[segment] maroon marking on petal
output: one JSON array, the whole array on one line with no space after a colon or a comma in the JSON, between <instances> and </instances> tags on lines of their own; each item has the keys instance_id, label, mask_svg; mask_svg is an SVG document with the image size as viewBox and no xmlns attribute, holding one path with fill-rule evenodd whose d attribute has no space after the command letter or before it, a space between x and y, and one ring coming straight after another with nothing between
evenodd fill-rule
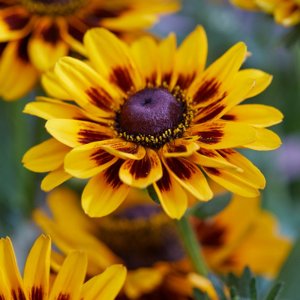
<instances>
[{"instance_id":1,"label":"maroon marking on petal","mask_svg":"<svg viewBox=\"0 0 300 300\"><path fill-rule=\"evenodd\" d=\"M213 175L217 176L221 175L221 173L218 169L210 167L204 167L204 170L208 171L207 172L212 174Z\"/></svg>"},{"instance_id":2,"label":"maroon marking on petal","mask_svg":"<svg viewBox=\"0 0 300 300\"><path fill-rule=\"evenodd\" d=\"M236 116L235 115L227 114L221 117L223 118L221 119L225 120L232 121L236 120Z\"/></svg>"},{"instance_id":3,"label":"maroon marking on petal","mask_svg":"<svg viewBox=\"0 0 300 300\"><path fill-rule=\"evenodd\" d=\"M68 27L68 33L75 39L80 42L82 42L83 41L84 31L81 31L76 27L71 24L69 24Z\"/></svg>"},{"instance_id":4,"label":"maroon marking on petal","mask_svg":"<svg viewBox=\"0 0 300 300\"><path fill-rule=\"evenodd\" d=\"M44 40L49 43L53 45L56 45L59 41L61 39L59 27L58 28L57 24L53 23L51 26L43 28L41 32L41 35Z\"/></svg>"},{"instance_id":5,"label":"maroon marking on petal","mask_svg":"<svg viewBox=\"0 0 300 300\"><path fill-rule=\"evenodd\" d=\"M186 152L187 150L186 146L181 144L179 145L177 145L170 143L168 145L168 152L171 153L177 152L178 153Z\"/></svg>"},{"instance_id":6,"label":"maroon marking on petal","mask_svg":"<svg viewBox=\"0 0 300 300\"><path fill-rule=\"evenodd\" d=\"M199 154L200 154L204 155L208 157L217 157L217 154L212 151L202 148L197 151Z\"/></svg>"},{"instance_id":7,"label":"maroon marking on petal","mask_svg":"<svg viewBox=\"0 0 300 300\"><path fill-rule=\"evenodd\" d=\"M215 144L219 142L222 138L224 136L224 132L222 131L220 127L214 127L216 128L212 128L208 131L206 131L198 132L197 135L199 135L198 141L208 144Z\"/></svg>"},{"instance_id":8,"label":"maroon marking on petal","mask_svg":"<svg viewBox=\"0 0 300 300\"><path fill-rule=\"evenodd\" d=\"M184 90L191 84L195 77L196 73L194 72L191 74L187 75L179 74L176 85L180 86L180 88Z\"/></svg>"},{"instance_id":9,"label":"maroon marking on petal","mask_svg":"<svg viewBox=\"0 0 300 300\"><path fill-rule=\"evenodd\" d=\"M41 286L37 287L33 286L30 292L30 295L29 299L32 300L43 300L43 290Z\"/></svg>"},{"instance_id":10,"label":"maroon marking on petal","mask_svg":"<svg viewBox=\"0 0 300 300\"><path fill-rule=\"evenodd\" d=\"M116 189L120 187L123 184L119 178L119 172L120 168L124 161L120 159L117 162L104 171L104 176L106 180L106 183L112 187L112 188Z\"/></svg>"},{"instance_id":11,"label":"maroon marking on petal","mask_svg":"<svg viewBox=\"0 0 300 300\"><path fill-rule=\"evenodd\" d=\"M114 70L113 68L113 72L110 77L110 80L122 89L124 92L128 92L134 85L131 77L127 68L117 67Z\"/></svg>"},{"instance_id":12,"label":"maroon marking on petal","mask_svg":"<svg viewBox=\"0 0 300 300\"><path fill-rule=\"evenodd\" d=\"M70 295L68 294L64 294L60 293L57 298L57 300L69 300L70 299Z\"/></svg>"},{"instance_id":13,"label":"maroon marking on petal","mask_svg":"<svg viewBox=\"0 0 300 300\"><path fill-rule=\"evenodd\" d=\"M231 149L221 149L223 150L218 150L219 154L223 157L226 158L231 155L236 153L235 152L235 151Z\"/></svg>"},{"instance_id":14,"label":"maroon marking on petal","mask_svg":"<svg viewBox=\"0 0 300 300\"><path fill-rule=\"evenodd\" d=\"M213 78L206 81L201 85L196 93L195 93L193 102L195 106L196 105L207 101L214 97L218 92L219 91L220 83L215 80L217 79Z\"/></svg>"},{"instance_id":15,"label":"maroon marking on petal","mask_svg":"<svg viewBox=\"0 0 300 300\"><path fill-rule=\"evenodd\" d=\"M4 16L4 20L8 26L10 30L20 30L24 28L28 23L29 22L29 18L27 16L23 16L17 13L9 15L5 17Z\"/></svg>"},{"instance_id":16,"label":"maroon marking on petal","mask_svg":"<svg viewBox=\"0 0 300 300\"><path fill-rule=\"evenodd\" d=\"M135 147L131 146L129 146L114 148L119 151L124 152L131 154L136 154L138 151L138 145L133 146Z\"/></svg>"},{"instance_id":17,"label":"maroon marking on petal","mask_svg":"<svg viewBox=\"0 0 300 300\"><path fill-rule=\"evenodd\" d=\"M215 117L221 112L222 112L225 107L224 105L219 105L215 103L212 103L212 104L202 109L201 110L201 114L205 115L200 119L197 120L197 123L203 123L211 120Z\"/></svg>"},{"instance_id":18,"label":"maroon marking on petal","mask_svg":"<svg viewBox=\"0 0 300 300\"><path fill-rule=\"evenodd\" d=\"M2 42L4 43L0 43L0 56L1 58L2 54L8 43L6 42Z\"/></svg>"},{"instance_id":19,"label":"maroon marking on petal","mask_svg":"<svg viewBox=\"0 0 300 300\"><path fill-rule=\"evenodd\" d=\"M80 129L78 133L78 142L83 144L87 144L92 142L99 141L112 138L111 137L111 136L105 133L95 131L86 129Z\"/></svg>"},{"instance_id":20,"label":"maroon marking on petal","mask_svg":"<svg viewBox=\"0 0 300 300\"><path fill-rule=\"evenodd\" d=\"M99 166L104 164L112 160L115 156L112 155L105 151L101 149L100 149L91 155L90 154L90 158L96 161Z\"/></svg>"},{"instance_id":21,"label":"maroon marking on petal","mask_svg":"<svg viewBox=\"0 0 300 300\"><path fill-rule=\"evenodd\" d=\"M169 173L164 165L162 165L163 173L163 174L162 178L158 181L156 183L160 191L165 192L163 191L167 192L170 191L172 187L171 182L170 174Z\"/></svg>"},{"instance_id":22,"label":"maroon marking on petal","mask_svg":"<svg viewBox=\"0 0 300 300\"><path fill-rule=\"evenodd\" d=\"M195 172L197 167L191 163L186 162L188 161L181 160L174 158L168 158L166 161L170 169L175 173L177 177L183 180L191 178L192 176Z\"/></svg>"},{"instance_id":23,"label":"maroon marking on petal","mask_svg":"<svg viewBox=\"0 0 300 300\"><path fill-rule=\"evenodd\" d=\"M20 40L18 46L17 52L18 56L23 62L28 63L30 60L28 52L28 48L29 36L27 36L27 37Z\"/></svg>"},{"instance_id":24,"label":"maroon marking on petal","mask_svg":"<svg viewBox=\"0 0 300 300\"><path fill-rule=\"evenodd\" d=\"M238 261L237 257L236 257L232 255L228 257L227 257L221 262L221 266L225 267L226 268L232 268L236 266L238 262Z\"/></svg>"},{"instance_id":25,"label":"maroon marking on petal","mask_svg":"<svg viewBox=\"0 0 300 300\"><path fill-rule=\"evenodd\" d=\"M109 94L103 89L99 88L101 87L94 88L96 87L92 87L85 91L86 93L89 97L92 103L102 110L109 112L111 112L111 108L110 107L113 100Z\"/></svg>"},{"instance_id":26,"label":"maroon marking on petal","mask_svg":"<svg viewBox=\"0 0 300 300\"><path fill-rule=\"evenodd\" d=\"M226 241L226 228L220 224L219 225L216 221L210 220L203 221L198 219L194 221L194 226L197 238L201 245L205 248L218 248L224 245Z\"/></svg>"},{"instance_id":27,"label":"maroon marking on petal","mask_svg":"<svg viewBox=\"0 0 300 300\"><path fill-rule=\"evenodd\" d=\"M164 73L166 74L162 74L162 77L161 82L163 83L170 84L171 79L172 75L172 73Z\"/></svg>"},{"instance_id":28,"label":"maroon marking on petal","mask_svg":"<svg viewBox=\"0 0 300 300\"><path fill-rule=\"evenodd\" d=\"M21 288L18 288L18 291L13 290L11 291L11 295L13 300L26 300L26 297L24 293Z\"/></svg>"},{"instance_id":29,"label":"maroon marking on petal","mask_svg":"<svg viewBox=\"0 0 300 300\"><path fill-rule=\"evenodd\" d=\"M136 161L134 161L131 167L130 172L135 179L144 178L146 178L149 174L151 170L151 163L148 157L146 155L143 159Z\"/></svg>"},{"instance_id":30,"label":"maroon marking on petal","mask_svg":"<svg viewBox=\"0 0 300 300\"><path fill-rule=\"evenodd\" d=\"M148 83L155 85L156 83L157 74L155 71L154 73L150 75L150 76L146 78L146 84L150 84Z\"/></svg>"}]
</instances>

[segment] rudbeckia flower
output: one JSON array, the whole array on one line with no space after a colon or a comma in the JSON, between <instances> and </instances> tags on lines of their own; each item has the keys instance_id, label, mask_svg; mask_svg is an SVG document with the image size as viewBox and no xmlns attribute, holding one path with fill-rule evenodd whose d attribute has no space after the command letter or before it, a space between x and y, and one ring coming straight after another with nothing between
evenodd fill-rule
<instances>
[{"instance_id":1,"label":"rudbeckia flower","mask_svg":"<svg viewBox=\"0 0 300 300\"><path fill-rule=\"evenodd\" d=\"M282 25L287 27L292 26L299 24L300 20L300 4L298 0L231 0L232 4L233 4L243 9L256 10L260 10L273 15L276 22Z\"/></svg>"},{"instance_id":2,"label":"rudbeckia flower","mask_svg":"<svg viewBox=\"0 0 300 300\"><path fill-rule=\"evenodd\" d=\"M43 0L0 0L0 95L7 100L12 100L19 98L32 89L38 78L40 72L52 67L59 57L67 55L72 49L84 55L85 51L81 44L83 35L89 28L98 27L104 27L116 32L125 39L128 33L135 34L139 31L150 27L157 21L160 14L169 13L179 10L179 3L175 0L154 0L150 1L132 0L112 0L108 1L90 0L57 0L53 1Z\"/></svg>"},{"instance_id":3,"label":"rudbeckia flower","mask_svg":"<svg viewBox=\"0 0 300 300\"><path fill-rule=\"evenodd\" d=\"M0 299L6 300L15 299L47 299L56 300L69 299L104 300L115 299L123 284L126 276L126 271L124 267L118 265L109 267L101 274L95 276L88 281L84 282L86 274L87 262L87 257L82 251L74 251L68 254L53 282L50 279L50 265L51 243L50 238L42 235L35 242L31 249L26 261L23 279L21 276L17 264L12 244L9 238L0 238Z\"/></svg>"},{"instance_id":4,"label":"rudbeckia flower","mask_svg":"<svg viewBox=\"0 0 300 300\"><path fill-rule=\"evenodd\" d=\"M53 72L44 77L44 87L52 98L43 97L25 107L25 112L47 119L46 128L53 138L29 150L22 159L26 168L39 172L51 171L43 183L43 189L49 190L72 176L78 178L90 178L82 194L82 207L88 215L96 217L107 215L116 209L125 199L131 188L147 188L155 192L163 208L170 217L179 219L187 209L189 194L202 201L210 200L214 196L207 180L209 178L234 193L247 197L256 197L265 185L265 180L260 171L234 148L248 148L256 150L271 150L280 146L280 138L266 127L281 122L282 114L271 106L239 103L262 92L271 82L271 75L255 69L239 70L247 55L245 43L239 42L206 69L207 42L203 27L198 27L183 42L177 50L174 34L159 42L149 37L141 38L129 46L105 29L92 29L85 35L84 45L89 58L88 63L69 57L62 58L56 65Z\"/></svg>"},{"instance_id":5,"label":"rudbeckia flower","mask_svg":"<svg viewBox=\"0 0 300 300\"><path fill-rule=\"evenodd\" d=\"M40 209L34 210L33 219L44 232L51 235L58 250L53 257L53 265L59 265L63 259L64 255L75 249L83 249L88 255L88 276L99 273L110 264L123 263L128 270L128 275L124 286L123 299L187 299L178 297L191 296L191 288L189 281L193 269L185 255L179 234L172 220L168 218L157 204L150 202L146 193L139 190L131 192L127 200L116 212L104 218L90 218L81 210L78 195L69 189L58 188L51 192L47 198L47 202L51 216ZM203 221L193 220L193 225L203 252L205 260L211 270L222 274L229 271L239 274L245 266L249 266L256 274L274 277L288 254L291 244L289 240L279 235L275 218L270 214L260 209L258 199L242 199L238 197L234 197L228 207L216 217ZM67 210L68 218L64 215ZM248 214L243 213L246 209Z\"/></svg>"}]
</instances>

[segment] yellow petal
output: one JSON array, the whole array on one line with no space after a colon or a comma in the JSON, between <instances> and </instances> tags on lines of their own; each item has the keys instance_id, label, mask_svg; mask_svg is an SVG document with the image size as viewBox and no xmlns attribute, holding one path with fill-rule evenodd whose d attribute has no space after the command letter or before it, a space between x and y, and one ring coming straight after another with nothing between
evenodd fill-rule
<instances>
[{"instance_id":1,"label":"yellow petal","mask_svg":"<svg viewBox=\"0 0 300 300\"><path fill-rule=\"evenodd\" d=\"M247 124L235 122L229 122L218 121L196 125L191 128L191 134L198 137L200 147L203 145L204 148L211 149L222 149L236 147L246 145L250 143L255 141L256 137L256 129L251 126Z\"/></svg>"},{"instance_id":2,"label":"yellow petal","mask_svg":"<svg viewBox=\"0 0 300 300\"><path fill-rule=\"evenodd\" d=\"M163 177L158 181L153 184L153 186L156 192L160 202L164 210L170 218L180 219L186 211L188 204L188 199L186 193L180 185L181 184L177 183L169 173L165 167L163 167Z\"/></svg>"},{"instance_id":3,"label":"yellow petal","mask_svg":"<svg viewBox=\"0 0 300 300\"><path fill-rule=\"evenodd\" d=\"M74 251L69 254L65 260L54 282L49 298L49 300L55 300L63 298L78 300L80 299L80 294L83 283L85 278L87 266L87 259L86 255L82 252L78 251Z\"/></svg>"},{"instance_id":4,"label":"yellow petal","mask_svg":"<svg viewBox=\"0 0 300 300\"><path fill-rule=\"evenodd\" d=\"M257 167L250 161L245 157L236 151L231 149L226 149L228 150L219 150L219 153L227 160L231 163L239 168L241 175L247 183L255 187L262 189L266 186L266 181L263 175Z\"/></svg>"},{"instance_id":5,"label":"yellow petal","mask_svg":"<svg viewBox=\"0 0 300 300\"><path fill-rule=\"evenodd\" d=\"M20 6L15 6L9 3L9 7L2 7L0 13L0 42L6 42L12 40L20 39L24 37L29 32L33 25L34 21L35 20L31 19L28 13L24 7Z\"/></svg>"},{"instance_id":6,"label":"yellow petal","mask_svg":"<svg viewBox=\"0 0 300 300\"><path fill-rule=\"evenodd\" d=\"M274 150L281 146L281 141L278 135L272 131L264 128L256 128L256 140L249 144L243 146L254 150L265 151Z\"/></svg>"},{"instance_id":7,"label":"yellow petal","mask_svg":"<svg viewBox=\"0 0 300 300\"><path fill-rule=\"evenodd\" d=\"M197 26L195 30L186 37L177 51L176 55L176 59L173 76L171 83L171 88L176 85L180 86L183 90L189 87L197 75L202 73L204 69L206 61L208 48L206 34L202 26Z\"/></svg>"},{"instance_id":8,"label":"yellow petal","mask_svg":"<svg viewBox=\"0 0 300 300\"><path fill-rule=\"evenodd\" d=\"M103 28L94 28L87 32L84 38L84 43L93 65L102 76L118 87L125 93L130 91L131 89L138 90L143 87L143 81L131 57L130 52L126 44L119 39L113 34Z\"/></svg>"},{"instance_id":9,"label":"yellow petal","mask_svg":"<svg viewBox=\"0 0 300 300\"><path fill-rule=\"evenodd\" d=\"M159 60L160 64L161 80L161 84L170 84L175 62L176 46L176 35L172 33L168 35L168 37L162 40L159 45Z\"/></svg>"},{"instance_id":10,"label":"yellow petal","mask_svg":"<svg viewBox=\"0 0 300 300\"><path fill-rule=\"evenodd\" d=\"M113 135L112 131L109 128L92 122L75 120L63 119L50 119L46 124L46 128L50 134L62 143L70 147L75 147L84 144L92 143L92 142L105 140L111 138Z\"/></svg>"},{"instance_id":11,"label":"yellow petal","mask_svg":"<svg viewBox=\"0 0 300 300\"><path fill-rule=\"evenodd\" d=\"M69 173L75 177L80 178L88 178L93 176L101 172L106 169L113 164L119 159L102 149L92 145L96 143L91 143L80 147L77 147L70 152L66 157L64 163L65 170Z\"/></svg>"},{"instance_id":12,"label":"yellow petal","mask_svg":"<svg viewBox=\"0 0 300 300\"><path fill-rule=\"evenodd\" d=\"M66 103L53 100L49 98L44 97L36 99L40 101L31 102L25 105L23 112L29 114L34 115L47 120L54 118L69 119L84 119L85 115L82 110L80 110L77 106Z\"/></svg>"},{"instance_id":13,"label":"yellow petal","mask_svg":"<svg viewBox=\"0 0 300 300\"><path fill-rule=\"evenodd\" d=\"M247 50L245 43L240 42L235 45L228 50L225 54L218 59L205 70L202 76L201 76L195 80L188 90L187 96L193 99L194 104L197 105L203 104L218 96L220 90L225 91L232 82L233 78L237 73L246 56Z\"/></svg>"},{"instance_id":14,"label":"yellow petal","mask_svg":"<svg viewBox=\"0 0 300 300\"><path fill-rule=\"evenodd\" d=\"M161 162L159 157L154 150L148 149L146 155L140 160L126 160L122 165L120 169L119 175L121 180L126 184L133 187L141 188L145 188L161 178L162 176L162 171Z\"/></svg>"},{"instance_id":15,"label":"yellow petal","mask_svg":"<svg viewBox=\"0 0 300 300\"><path fill-rule=\"evenodd\" d=\"M18 268L16 259L13 247L10 239L8 238L0 238L0 261L1 269L0 274L3 280L0 284L0 286L4 285L4 291L9 290L11 296L6 299L21 297L19 298L28 300L24 293L23 282Z\"/></svg>"},{"instance_id":16,"label":"yellow petal","mask_svg":"<svg viewBox=\"0 0 300 300\"><path fill-rule=\"evenodd\" d=\"M298 4L299 3L286 2L282 2L277 5L275 9L274 15L276 22L285 26L292 26L298 24L300 20L300 10Z\"/></svg>"},{"instance_id":17,"label":"yellow petal","mask_svg":"<svg viewBox=\"0 0 300 300\"><path fill-rule=\"evenodd\" d=\"M162 151L162 155L165 157L187 157L191 155L197 151L200 148L198 144L191 140L187 139L177 139L163 146Z\"/></svg>"},{"instance_id":18,"label":"yellow petal","mask_svg":"<svg viewBox=\"0 0 300 300\"><path fill-rule=\"evenodd\" d=\"M113 265L105 270L102 274L94 277L84 284L82 290L81 297L86 300L96 300L101 299L110 300L114 300L118 294L122 287L125 281L126 277L126 272L127 274L126 268L120 265Z\"/></svg>"},{"instance_id":19,"label":"yellow petal","mask_svg":"<svg viewBox=\"0 0 300 300\"><path fill-rule=\"evenodd\" d=\"M51 242L50 237L42 235L35 242L30 251L26 261L24 272L24 287L28 294L30 299L34 299L37 294L41 300L48 299L49 279L50 268L50 264Z\"/></svg>"},{"instance_id":20,"label":"yellow petal","mask_svg":"<svg viewBox=\"0 0 300 300\"><path fill-rule=\"evenodd\" d=\"M145 84L151 83L155 86L160 83L159 61L158 52L158 47L155 41L152 37L148 36L140 39L134 42L131 46L131 53L134 60L139 71L145 80ZM147 59L145 59L145 55L147 52Z\"/></svg>"},{"instance_id":21,"label":"yellow petal","mask_svg":"<svg viewBox=\"0 0 300 300\"><path fill-rule=\"evenodd\" d=\"M257 197L259 194L259 190L248 183L246 179L244 179L242 173L238 172L239 171L224 169L208 168L204 167L203 169L210 178L228 190L239 195L246 197Z\"/></svg>"},{"instance_id":22,"label":"yellow petal","mask_svg":"<svg viewBox=\"0 0 300 300\"><path fill-rule=\"evenodd\" d=\"M143 159L146 153L146 151L144 147L137 144L122 140L122 139L115 138L113 139L104 141L100 143L99 142L99 147L112 154L120 158L124 159L128 159L139 160Z\"/></svg>"},{"instance_id":23,"label":"yellow petal","mask_svg":"<svg viewBox=\"0 0 300 300\"><path fill-rule=\"evenodd\" d=\"M113 165L108 168L98 175L90 179L83 192L82 197L82 206L84 210L89 216L94 217L101 217L107 215L116 210L119 205L124 201L128 193L130 188L121 181L118 174L120 168L123 161L119 160Z\"/></svg>"},{"instance_id":24,"label":"yellow petal","mask_svg":"<svg viewBox=\"0 0 300 300\"><path fill-rule=\"evenodd\" d=\"M257 104L239 105L234 107L223 116L223 119L228 120L233 120L239 122L246 123L258 127L266 127L274 125L279 123L282 121L283 117L282 113L277 109L270 106L263 105Z\"/></svg>"},{"instance_id":25,"label":"yellow petal","mask_svg":"<svg viewBox=\"0 0 300 300\"><path fill-rule=\"evenodd\" d=\"M140 268L129 272L127 276L124 288L124 293L131 299L135 299L140 297L144 294L149 293L157 288L162 282L164 276L160 270L153 268Z\"/></svg>"},{"instance_id":26,"label":"yellow petal","mask_svg":"<svg viewBox=\"0 0 300 300\"><path fill-rule=\"evenodd\" d=\"M64 57L59 60L54 69L55 76L59 79L61 85L67 92L72 100L73 100L90 113L97 114L102 117L113 117L114 115L113 110L118 110L118 102L120 102L120 94L114 89L93 69L84 62L74 58L68 57Z\"/></svg>"},{"instance_id":27,"label":"yellow petal","mask_svg":"<svg viewBox=\"0 0 300 300\"><path fill-rule=\"evenodd\" d=\"M42 190L47 192L53 189L71 178L72 176L64 171L63 167L61 167L51 172L47 175L44 178L41 183L41 188Z\"/></svg>"},{"instance_id":28,"label":"yellow petal","mask_svg":"<svg viewBox=\"0 0 300 300\"><path fill-rule=\"evenodd\" d=\"M27 94L34 86L37 82L39 76L38 72L28 59L26 51L27 44L26 40L20 40L11 42L7 45L2 54L0 68L0 94L5 100L9 101L17 99Z\"/></svg>"},{"instance_id":29,"label":"yellow petal","mask_svg":"<svg viewBox=\"0 0 300 300\"><path fill-rule=\"evenodd\" d=\"M60 167L63 163L65 155L70 151L70 148L52 138L51 138L33 147L27 151L23 157L22 162L26 168L35 172L47 172L55 170Z\"/></svg>"},{"instance_id":30,"label":"yellow petal","mask_svg":"<svg viewBox=\"0 0 300 300\"><path fill-rule=\"evenodd\" d=\"M239 80L251 79L255 81L255 84L251 90L247 95L246 98L250 98L255 96L263 92L271 83L273 76L260 70L254 69L245 69L238 72L236 79Z\"/></svg>"},{"instance_id":31,"label":"yellow petal","mask_svg":"<svg viewBox=\"0 0 300 300\"><path fill-rule=\"evenodd\" d=\"M177 180L179 184L189 191L195 197L200 200L206 201L212 198L213 194L209 186L205 177L202 172L197 165L184 158L164 158L163 162L172 177L173 177Z\"/></svg>"},{"instance_id":32,"label":"yellow petal","mask_svg":"<svg viewBox=\"0 0 300 300\"><path fill-rule=\"evenodd\" d=\"M70 100L71 97L70 96L67 92L60 84L60 82L53 71L49 71L45 73L44 73L42 77L41 78L41 82L47 94L51 96L52 97L63 100Z\"/></svg>"},{"instance_id":33,"label":"yellow petal","mask_svg":"<svg viewBox=\"0 0 300 300\"><path fill-rule=\"evenodd\" d=\"M52 20L47 18L40 18L38 23L35 25L36 27L31 36L29 41L28 48L30 59L37 69L41 71L45 71L53 67L57 60L68 53L69 47L61 38L60 28L58 24Z\"/></svg>"}]
</instances>

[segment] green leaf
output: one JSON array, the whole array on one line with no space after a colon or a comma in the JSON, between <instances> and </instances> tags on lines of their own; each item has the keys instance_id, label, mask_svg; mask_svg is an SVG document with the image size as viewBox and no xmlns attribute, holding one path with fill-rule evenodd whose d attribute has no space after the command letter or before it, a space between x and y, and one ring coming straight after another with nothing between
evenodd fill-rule
<instances>
[{"instance_id":1,"label":"green leaf","mask_svg":"<svg viewBox=\"0 0 300 300\"><path fill-rule=\"evenodd\" d=\"M256 283L256 279L254 278L252 278L250 284L250 294L251 300L257 300L257 292Z\"/></svg>"},{"instance_id":2,"label":"green leaf","mask_svg":"<svg viewBox=\"0 0 300 300\"><path fill-rule=\"evenodd\" d=\"M191 211L191 214L200 219L205 219L213 216L219 213L229 204L231 200L230 195L225 195L227 196L221 196L213 199L213 200L206 202L197 204Z\"/></svg>"},{"instance_id":3,"label":"green leaf","mask_svg":"<svg viewBox=\"0 0 300 300\"><path fill-rule=\"evenodd\" d=\"M193 295L195 300L210 300L207 294L208 293L203 292L200 290L196 288L194 288L193 291Z\"/></svg>"},{"instance_id":4,"label":"green leaf","mask_svg":"<svg viewBox=\"0 0 300 300\"><path fill-rule=\"evenodd\" d=\"M151 185L147 187L147 191L151 199L158 204L160 204L160 202L156 192L153 186L154 185Z\"/></svg>"},{"instance_id":5,"label":"green leaf","mask_svg":"<svg viewBox=\"0 0 300 300\"><path fill-rule=\"evenodd\" d=\"M283 287L283 283L279 282L280 283L275 284L272 288L271 290L266 297L265 300L279 300L279 294L281 294Z\"/></svg>"},{"instance_id":6,"label":"green leaf","mask_svg":"<svg viewBox=\"0 0 300 300\"><path fill-rule=\"evenodd\" d=\"M284 283L284 287L281 293L281 299L295 299L295 295L299 295L299 289L300 267L300 236L297 241L296 241L292 250L289 256L281 270L281 271L277 279L277 281L283 282Z\"/></svg>"}]
</instances>

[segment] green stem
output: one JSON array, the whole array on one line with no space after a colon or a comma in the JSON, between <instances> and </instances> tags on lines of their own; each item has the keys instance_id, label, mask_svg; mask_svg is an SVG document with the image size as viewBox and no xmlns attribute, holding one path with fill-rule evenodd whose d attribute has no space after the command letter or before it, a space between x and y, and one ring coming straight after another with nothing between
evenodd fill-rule
<instances>
[{"instance_id":1,"label":"green stem","mask_svg":"<svg viewBox=\"0 0 300 300\"><path fill-rule=\"evenodd\" d=\"M192 263L196 272L201 275L206 276L207 276L208 272L207 265L206 267L205 261L201 252L200 246L198 242L192 227L189 221L187 216L183 216L177 223L184 245Z\"/></svg>"}]
</instances>

